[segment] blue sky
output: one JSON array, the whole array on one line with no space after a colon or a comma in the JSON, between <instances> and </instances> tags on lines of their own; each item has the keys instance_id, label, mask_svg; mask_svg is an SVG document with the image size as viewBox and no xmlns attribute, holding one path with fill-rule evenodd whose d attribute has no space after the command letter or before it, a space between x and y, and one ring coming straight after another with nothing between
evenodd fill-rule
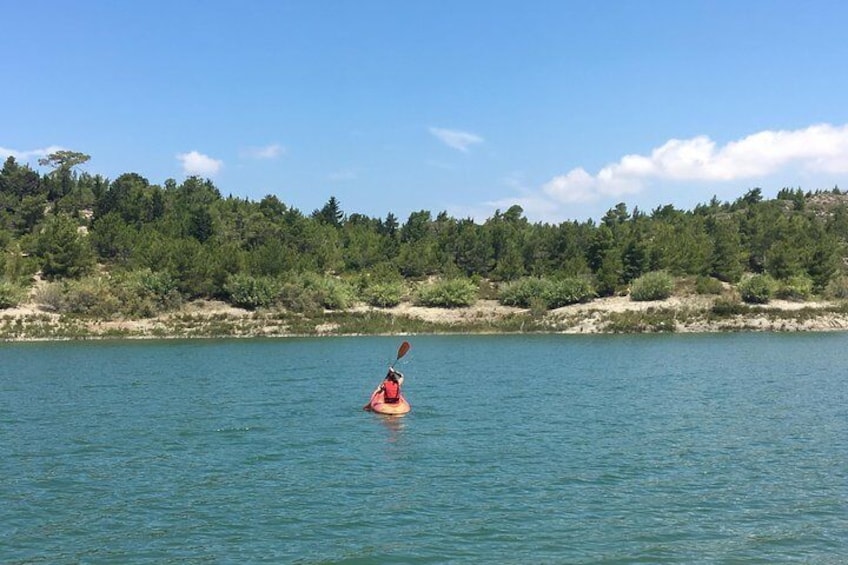
<instances>
[{"instance_id":1,"label":"blue sky","mask_svg":"<svg viewBox=\"0 0 848 565\"><path fill-rule=\"evenodd\" d=\"M392 211L403 221L417 209L482 220L516 203L530 220L552 222L597 218L620 201L647 211L666 203L687 209L716 197L731 201L755 186L771 197L782 187L814 189L848 188L848 4L842 1L556 0L391 0L227 1L149 0L145 2L9 0L0 3L5 24L0 35L3 80L0 89L0 157L11 155L36 167L37 158L60 147L92 155L84 170L111 178L134 171L156 183L193 174L211 178L223 193L257 200L270 193L307 214L335 195L345 212L381 217Z\"/></svg>"}]
</instances>

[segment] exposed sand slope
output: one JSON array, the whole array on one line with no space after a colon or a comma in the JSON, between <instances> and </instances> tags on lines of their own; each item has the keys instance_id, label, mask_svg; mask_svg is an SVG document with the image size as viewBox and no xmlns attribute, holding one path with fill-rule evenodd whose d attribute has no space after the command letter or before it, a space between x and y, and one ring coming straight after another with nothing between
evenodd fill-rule
<instances>
[{"instance_id":1,"label":"exposed sand slope","mask_svg":"<svg viewBox=\"0 0 848 565\"><path fill-rule=\"evenodd\" d=\"M540 320L549 331L560 333L609 333L610 318L620 314L663 311L666 320L674 320L674 332L758 331L829 331L848 330L848 315L824 311L830 307L839 306L834 302L796 302L775 300L764 306L754 307L745 315L717 318L708 315L715 299L711 296L693 295L652 302L635 302L626 297L610 297L564 307L547 312ZM232 335L283 336L291 333L281 321L217 301L196 301L185 305L179 311L166 313L154 318L139 320L116 319L110 320L79 320L78 327L92 337L110 335L169 337L174 334L174 321L179 322L181 329L178 335L204 335L203 331L192 331L221 321L241 328ZM496 322L512 315L525 314L527 309L504 306L493 300L481 300L471 307L450 309L422 307L405 302L393 308L375 309L365 306L352 307L351 312L381 311L393 316L416 319L453 326L473 325L477 332L491 322L493 331L499 331ZM30 302L12 309L0 310L0 320L7 324L16 322L37 320L42 325L60 325L60 315L46 310L31 298ZM332 323L323 323L314 327L316 334L334 334L338 328Z\"/></svg>"}]
</instances>

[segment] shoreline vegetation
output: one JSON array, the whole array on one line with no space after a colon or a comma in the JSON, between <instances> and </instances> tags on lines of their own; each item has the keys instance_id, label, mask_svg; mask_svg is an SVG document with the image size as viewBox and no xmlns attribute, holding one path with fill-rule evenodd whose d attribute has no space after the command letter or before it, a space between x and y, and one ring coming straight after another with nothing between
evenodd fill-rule
<instances>
[{"instance_id":1,"label":"shoreline vegetation","mask_svg":"<svg viewBox=\"0 0 848 565\"><path fill-rule=\"evenodd\" d=\"M770 200L756 187L730 203L714 198L687 211L666 204L648 212L619 203L597 221L530 222L517 204L482 221L423 210L411 212L404 223L390 211L384 218L345 212L334 195L320 208L307 215L270 194L258 201L222 195L212 181L195 177L152 184L138 173L125 173L112 180L78 171L91 157L64 149L39 160L45 174L8 157L0 170L0 341L114 338L165 338L477 333L608 333L848 330L848 191L783 188Z\"/></svg>"},{"instance_id":2,"label":"shoreline vegetation","mask_svg":"<svg viewBox=\"0 0 848 565\"><path fill-rule=\"evenodd\" d=\"M773 300L766 304L748 304L724 300L720 297L692 294L651 301L635 301L627 296L607 297L544 311L500 304L496 299L478 299L472 305L452 308L428 307L405 301L390 307L374 307L359 303L343 310L321 310L308 313L271 309L246 310L217 300L199 300L186 303L176 310L146 318L136 319L118 317L102 318L63 314L47 311L33 301L0 311L0 339L7 342L112 339L267 338L322 336L456 334L613 334L636 333L703 333L756 331L779 332L819 332L848 330L848 300L821 300L809 301Z\"/></svg>"}]
</instances>

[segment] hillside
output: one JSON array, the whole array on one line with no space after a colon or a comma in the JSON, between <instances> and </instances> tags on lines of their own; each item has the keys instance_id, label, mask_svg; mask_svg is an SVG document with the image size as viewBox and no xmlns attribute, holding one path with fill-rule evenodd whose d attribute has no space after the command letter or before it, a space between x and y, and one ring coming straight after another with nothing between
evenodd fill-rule
<instances>
[{"instance_id":1,"label":"hillside","mask_svg":"<svg viewBox=\"0 0 848 565\"><path fill-rule=\"evenodd\" d=\"M838 312L840 300L848 298L848 195L837 189L809 191L785 188L770 200L756 187L730 203L713 199L688 211L665 205L647 212L620 202L598 221L530 222L519 205L480 221L420 209L403 221L391 213L380 219L342 210L342 203L331 195L324 206L306 215L270 194L258 201L223 196L211 181L195 177L154 185L139 173L125 173L113 180L75 170L89 159L85 154L65 150L49 157L55 169L43 175L9 157L0 171L0 310L7 335L165 335L294 334L336 331L355 334L400 331L640 331L760 327L763 310L782 328L789 318L809 317L823 310ZM656 296L637 290L653 285L670 287ZM645 301L622 305L622 295ZM754 317L752 322L733 321L733 316ZM813 305L791 310L795 302Z\"/></svg>"}]
</instances>

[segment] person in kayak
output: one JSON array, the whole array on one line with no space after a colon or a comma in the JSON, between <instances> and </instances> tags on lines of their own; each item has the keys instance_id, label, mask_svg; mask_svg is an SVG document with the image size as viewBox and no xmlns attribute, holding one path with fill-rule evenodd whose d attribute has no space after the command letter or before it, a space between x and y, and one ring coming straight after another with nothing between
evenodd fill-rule
<instances>
[{"instance_id":1,"label":"person in kayak","mask_svg":"<svg viewBox=\"0 0 848 565\"><path fill-rule=\"evenodd\" d=\"M381 384L378 390L384 393L384 402L391 404L396 403L400 401L401 387L404 378L403 374L391 367L390 367L384 380Z\"/></svg>"}]
</instances>

